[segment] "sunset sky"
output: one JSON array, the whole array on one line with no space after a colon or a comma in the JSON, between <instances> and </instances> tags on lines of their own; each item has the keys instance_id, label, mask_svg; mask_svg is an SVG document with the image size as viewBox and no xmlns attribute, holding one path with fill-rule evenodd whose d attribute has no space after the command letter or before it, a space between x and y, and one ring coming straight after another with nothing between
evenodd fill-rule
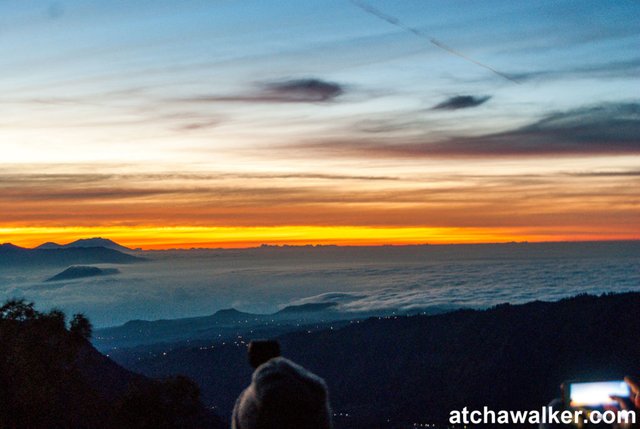
<instances>
[{"instance_id":1,"label":"sunset sky","mask_svg":"<svg viewBox=\"0 0 640 429\"><path fill-rule=\"evenodd\" d=\"M104 236L134 248L241 247L262 244L377 244L640 239L640 1L483 1L371 0L363 4L346 0L291 1L255 0L41 1L0 2L0 241L31 247L46 241L68 242L81 237Z\"/></svg>"}]
</instances>

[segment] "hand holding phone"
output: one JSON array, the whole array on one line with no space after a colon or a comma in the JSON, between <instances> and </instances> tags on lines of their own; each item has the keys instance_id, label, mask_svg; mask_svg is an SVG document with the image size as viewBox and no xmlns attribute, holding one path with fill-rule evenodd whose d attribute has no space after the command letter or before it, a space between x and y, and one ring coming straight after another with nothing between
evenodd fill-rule
<instances>
[{"instance_id":1,"label":"hand holding phone","mask_svg":"<svg viewBox=\"0 0 640 429\"><path fill-rule=\"evenodd\" d=\"M611 405L615 405L619 402L611 397L626 398L630 398L630 392L629 385L623 380L608 380L606 381L598 381L590 382L576 381L566 382L565 397L565 403L571 407L588 408L600 408Z\"/></svg>"}]
</instances>

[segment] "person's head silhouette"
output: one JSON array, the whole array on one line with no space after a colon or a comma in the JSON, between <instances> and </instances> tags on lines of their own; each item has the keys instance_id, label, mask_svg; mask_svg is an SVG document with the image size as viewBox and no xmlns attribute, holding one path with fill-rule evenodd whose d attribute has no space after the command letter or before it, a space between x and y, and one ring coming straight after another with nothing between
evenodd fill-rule
<instances>
[{"instance_id":1,"label":"person's head silhouette","mask_svg":"<svg viewBox=\"0 0 640 429\"><path fill-rule=\"evenodd\" d=\"M328 429L332 427L330 409L326 384L321 378L283 357L276 357L270 359L258 367L253 374L250 386L243 391L236 402L233 413L232 429Z\"/></svg>"},{"instance_id":2,"label":"person's head silhouette","mask_svg":"<svg viewBox=\"0 0 640 429\"><path fill-rule=\"evenodd\" d=\"M281 356L280 346L278 342L274 340L254 340L249 343L248 349L249 363L255 369L264 363L273 358Z\"/></svg>"}]
</instances>

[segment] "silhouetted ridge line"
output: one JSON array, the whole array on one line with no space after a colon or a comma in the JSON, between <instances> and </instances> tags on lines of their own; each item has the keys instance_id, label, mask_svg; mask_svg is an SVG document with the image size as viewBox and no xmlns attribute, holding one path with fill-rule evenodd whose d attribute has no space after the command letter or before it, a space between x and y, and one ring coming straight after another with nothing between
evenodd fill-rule
<instances>
[{"instance_id":1,"label":"silhouetted ridge line","mask_svg":"<svg viewBox=\"0 0 640 429\"><path fill-rule=\"evenodd\" d=\"M226 426L200 402L198 386L185 377L178 376L162 380L152 380L123 368L95 350L88 341L92 330L90 322L83 315L74 315L67 329L65 314L57 310L46 313L35 310L34 305L21 300L10 300L0 307L0 342L2 346L2 358L0 362L0 428L22 427L34 429L67 428L91 428L102 429L125 428L166 428L207 427L219 429Z\"/></svg>"},{"instance_id":2,"label":"silhouetted ridge line","mask_svg":"<svg viewBox=\"0 0 640 429\"><path fill-rule=\"evenodd\" d=\"M516 410L537 409L559 395L558 384L567 379L619 378L626 374L637 374L640 370L640 317L640 292L597 296L581 295L556 302L535 302L519 305L502 304L486 310L461 310L433 316L396 316L373 318L333 329L313 328L279 337L283 354L325 379L329 387L334 413L348 413L350 418L336 419L336 428L409 427L414 423L447 424L450 410L465 407ZM164 376L177 373L187 374L200 383L204 398L218 404L222 413L230 413L237 395L251 375L248 365L237 364L245 359L246 348L229 341L225 344L212 342L213 347L186 347L174 349L166 356L128 360L123 350L117 356L131 368L151 376Z\"/></svg>"},{"instance_id":3,"label":"silhouetted ridge line","mask_svg":"<svg viewBox=\"0 0 640 429\"><path fill-rule=\"evenodd\" d=\"M37 249L48 249L79 248L102 247L123 252L133 251L129 248L121 245L112 240L100 237L92 237L94 238L79 239L64 245L53 242L46 242L34 248Z\"/></svg>"},{"instance_id":4,"label":"silhouetted ridge line","mask_svg":"<svg viewBox=\"0 0 640 429\"><path fill-rule=\"evenodd\" d=\"M0 246L0 267L48 266L61 266L82 265L102 263L125 264L145 261L146 259L141 257L127 254L113 249L102 247L67 247L51 249L39 249L41 248L29 249L20 247L10 244L4 244Z\"/></svg>"}]
</instances>

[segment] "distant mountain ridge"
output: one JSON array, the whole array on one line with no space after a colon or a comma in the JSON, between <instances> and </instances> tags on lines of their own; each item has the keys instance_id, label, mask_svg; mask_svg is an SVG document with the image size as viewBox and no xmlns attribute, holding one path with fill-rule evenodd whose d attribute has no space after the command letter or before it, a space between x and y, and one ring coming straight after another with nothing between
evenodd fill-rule
<instances>
[{"instance_id":1,"label":"distant mountain ridge","mask_svg":"<svg viewBox=\"0 0 640 429\"><path fill-rule=\"evenodd\" d=\"M0 244L0 268L52 266L67 267L73 265L85 265L101 263L126 264L145 261L146 259L109 248L103 247L83 247L39 248L30 249L17 246L10 243Z\"/></svg>"},{"instance_id":2,"label":"distant mountain ridge","mask_svg":"<svg viewBox=\"0 0 640 429\"><path fill-rule=\"evenodd\" d=\"M129 252L133 249L121 245L109 239L98 237L92 237L94 238L80 239L63 245L53 242L46 242L34 248L37 249L45 249L49 250L53 249L76 248L81 248L102 247L123 252Z\"/></svg>"},{"instance_id":3,"label":"distant mountain ridge","mask_svg":"<svg viewBox=\"0 0 640 429\"><path fill-rule=\"evenodd\" d=\"M292 305L270 314L258 314L243 312L233 308L219 310L212 315L186 318L152 320L131 320L119 326L109 327L96 330L94 345L100 350L107 353L111 348L132 347L149 344L200 340L208 340L216 338L231 338L249 331L255 332L259 329L266 333L283 333L298 330L302 324L314 324L364 317L363 315L341 312L336 309L336 303L312 303L300 305ZM269 325L269 329L263 328Z\"/></svg>"}]
</instances>

